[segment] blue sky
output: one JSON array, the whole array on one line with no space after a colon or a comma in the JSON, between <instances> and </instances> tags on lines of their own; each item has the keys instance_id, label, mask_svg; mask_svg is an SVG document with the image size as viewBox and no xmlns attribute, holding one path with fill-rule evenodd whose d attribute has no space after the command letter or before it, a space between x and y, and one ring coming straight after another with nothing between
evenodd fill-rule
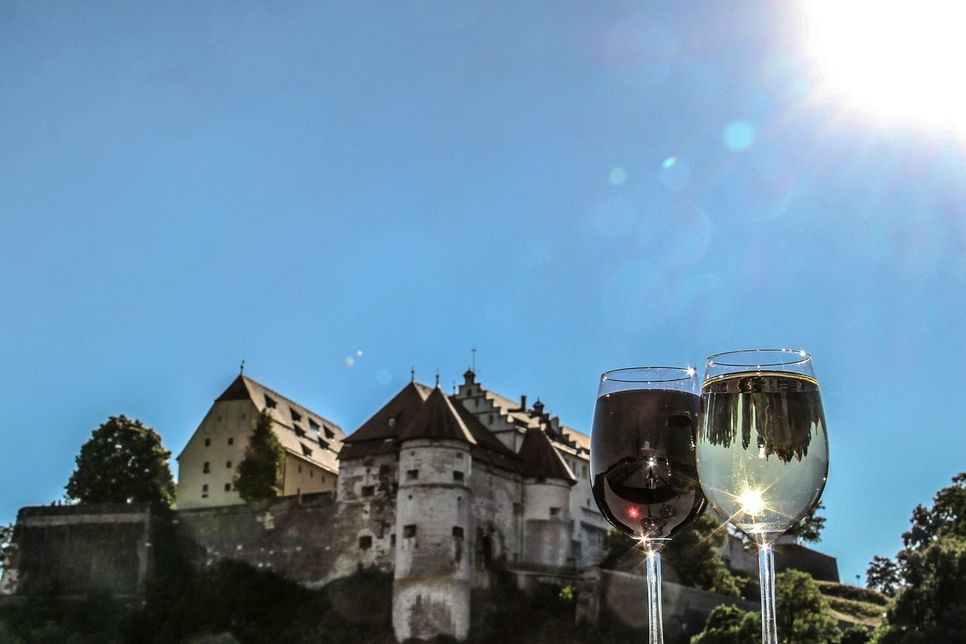
<instances>
[{"instance_id":1,"label":"blue sky","mask_svg":"<svg viewBox=\"0 0 966 644\"><path fill-rule=\"evenodd\" d=\"M686 2L122 3L0 2L0 393L5 416L0 428L0 521L12 521L19 507L59 499L80 446L107 415L127 413L156 428L175 455L245 358L249 375L353 430L408 380L411 364L425 383L439 370L444 386L460 378L476 346L479 380L502 394L538 396L566 423L589 431L599 371L634 364L701 364L709 352L757 346L801 346L814 355L830 428L831 460L823 550L838 557L843 580L852 581L874 554L894 554L915 503L925 503L964 466L966 435L954 413L956 392L965 389L966 143L950 128L872 118L822 91L823 77L804 53L804 27L796 5Z\"/></svg>"}]
</instances>

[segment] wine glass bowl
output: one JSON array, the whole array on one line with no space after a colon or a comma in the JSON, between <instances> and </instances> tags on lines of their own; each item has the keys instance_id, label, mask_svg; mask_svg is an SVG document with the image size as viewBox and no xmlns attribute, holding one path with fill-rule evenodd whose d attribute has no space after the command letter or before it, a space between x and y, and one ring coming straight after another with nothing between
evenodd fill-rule
<instances>
[{"instance_id":1,"label":"wine glass bowl","mask_svg":"<svg viewBox=\"0 0 966 644\"><path fill-rule=\"evenodd\" d=\"M694 458L694 432L700 404L694 369L665 367L642 367L616 370L602 374L591 438L591 480L594 497L602 513L619 530L638 539L665 540L687 527L700 516L706 504L698 484Z\"/></svg>"},{"instance_id":2,"label":"wine glass bowl","mask_svg":"<svg viewBox=\"0 0 966 644\"><path fill-rule=\"evenodd\" d=\"M781 350L754 350L717 354L708 359L707 377L702 389L702 411L697 434L697 469L704 493L713 507L741 531L760 543L772 542L806 515L818 502L826 482L829 462L826 424L817 380L814 375L811 357L803 351Z\"/></svg>"}]
</instances>

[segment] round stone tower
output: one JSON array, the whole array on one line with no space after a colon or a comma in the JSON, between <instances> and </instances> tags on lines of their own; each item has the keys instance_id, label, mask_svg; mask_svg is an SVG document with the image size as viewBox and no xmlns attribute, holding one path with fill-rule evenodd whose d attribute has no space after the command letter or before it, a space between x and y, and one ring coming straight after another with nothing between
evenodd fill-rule
<instances>
[{"instance_id":1,"label":"round stone tower","mask_svg":"<svg viewBox=\"0 0 966 644\"><path fill-rule=\"evenodd\" d=\"M411 638L428 639L443 633L461 640L467 636L470 619L471 564L470 557L470 504L471 448L475 440L444 393L437 386L414 417L400 432L399 475L396 516L396 540L393 595L393 622L396 638L401 641Z\"/></svg>"},{"instance_id":2,"label":"round stone tower","mask_svg":"<svg viewBox=\"0 0 966 644\"><path fill-rule=\"evenodd\" d=\"M575 560L571 545L573 526L570 514L570 498L571 488L576 482L576 477L554 447L543 429L531 426L527 431L519 453L524 473L523 504L524 533L523 538L523 561L525 565L546 569L558 569L572 566Z\"/></svg>"}]
</instances>

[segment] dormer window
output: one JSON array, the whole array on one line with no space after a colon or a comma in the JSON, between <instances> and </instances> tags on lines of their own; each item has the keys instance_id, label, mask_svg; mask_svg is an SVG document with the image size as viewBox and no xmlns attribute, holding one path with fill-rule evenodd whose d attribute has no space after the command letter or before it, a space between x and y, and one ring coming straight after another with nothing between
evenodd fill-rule
<instances>
[{"instance_id":1,"label":"dormer window","mask_svg":"<svg viewBox=\"0 0 966 644\"><path fill-rule=\"evenodd\" d=\"M388 426L391 428L395 427L396 421L396 417L390 417L388 420Z\"/></svg>"},{"instance_id":2,"label":"dormer window","mask_svg":"<svg viewBox=\"0 0 966 644\"><path fill-rule=\"evenodd\" d=\"M323 449L330 449L328 442L323 439L321 437L317 439L319 444Z\"/></svg>"},{"instance_id":3,"label":"dormer window","mask_svg":"<svg viewBox=\"0 0 966 644\"><path fill-rule=\"evenodd\" d=\"M320 426L314 419L310 418L309 417L308 422L311 431L317 432L320 430Z\"/></svg>"},{"instance_id":4,"label":"dormer window","mask_svg":"<svg viewBox=\"0 0 966 644\"><path fill-rule=\"evenodd\" d=\"M302 427L297 424L293 424L293 428L298 437L305 437L306 433Z\"/></svg>"},{"instance_id":5,"label":"dormer window","mask_svg":"<svg viewBox=\"0 0 966 644\"><path fill-rule=\"evenodd\" d=\"M266 394L265 397L265 404L267 408L269 408L273 409L277 407L277 401L276 401L272 398Z\"/></svg>"},{"instance_id":6,"label":"dormer window","mask_svg":"<svg viewBox=\"0 0 966 644\"><path fill-rule=\"evenodd\" d=\"M302 419L302 415L292 408L290 408L290 412L292 420L295 422L300 422Z\"/></svg>"},{"instance_id":7,"label":"dormer window","mask_svg":"<svg viewBox=\"0 0 966 644\"><path fill-rule=\"evenodd\" d=\"M335 438L335 436L334 432L329 429L328 427L324 427L324 434L326 438L331 440L331 439Z\"/></svg>"},{"instance_id":8,"label":"dormer window","mask_svg":"<svg viewBox=\"0 0 966 644\"><path fill-rule=\"evenodd\" d=\"M304 456L311 457L313 452L312 453L312 449L303 443L300 443L301 448Z\"/></svg>"}]
</instances>

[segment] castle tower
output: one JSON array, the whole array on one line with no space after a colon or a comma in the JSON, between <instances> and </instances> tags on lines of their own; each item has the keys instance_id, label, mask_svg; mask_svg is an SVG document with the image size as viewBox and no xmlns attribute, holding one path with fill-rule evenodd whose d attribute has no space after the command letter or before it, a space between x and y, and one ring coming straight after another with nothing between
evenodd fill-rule
<instances>
[{"instance_id":1,"label":"castle tower","mask_svg":"<svg viewBox=\"0 0 966 644\"><path fill-rule=\"evenodd\" d=\"M445 394L437 386L428 397L412 420L400 431L399 476L396 516L396 545L393 596L393 624L397 639L403 641L410 638L427 639L442 634L462 639L466 637L469 627L472 565L470 559L470 503L471 447L476 441Z\"/></svg>"},{"instance_id":2,"label":"castle tower","mask_svg":"<svg viewBox=\"0 0 966 644\"><path fill-rule=\"evenodd\" d=\"M531 426L526 433L519 453L524 473L523 496L523 564L541 569L560 569L575 565L571 537L573 526L570 507L571 503L570 495L571 487L576 484L576 477L553 445L543 429Z\"/></svg>"}]
</instances>

